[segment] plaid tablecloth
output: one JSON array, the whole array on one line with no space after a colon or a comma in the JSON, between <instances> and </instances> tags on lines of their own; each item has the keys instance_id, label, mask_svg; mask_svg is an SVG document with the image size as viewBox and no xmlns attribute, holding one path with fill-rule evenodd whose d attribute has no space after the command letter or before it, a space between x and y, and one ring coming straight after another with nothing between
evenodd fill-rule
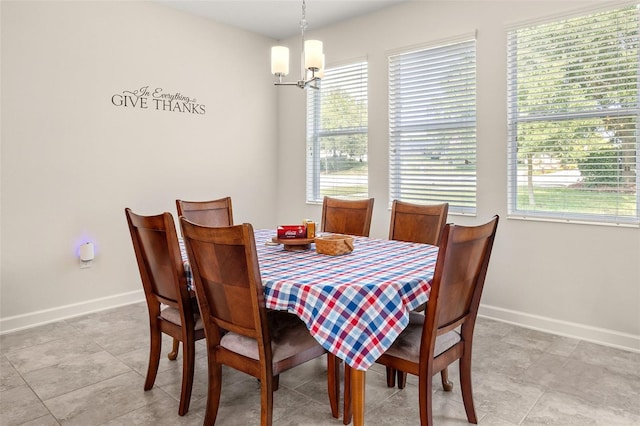
<instances>
[{"instance_id":1,"label":"plaid tablecloth","mask_svg":"<svg viewBox=\"0 0 640 426\"><path fill-rule=\"evenodd\" d=\"M255 239L267 308L287 311L296 314L305 322L311 333L326 349L345 361L351 367L365 371L388 349L399 334L408 324L408 312L426 302L434 272L438 250L436 246L360 237L355 238L353 253L340 256L329 256L315 253L315 249L303 251L285 251L281 245L267 245L276 234L275 230L255 230ZM189 285L191 281L190 268L182 246Z\"/></svg>"}]
</instances>

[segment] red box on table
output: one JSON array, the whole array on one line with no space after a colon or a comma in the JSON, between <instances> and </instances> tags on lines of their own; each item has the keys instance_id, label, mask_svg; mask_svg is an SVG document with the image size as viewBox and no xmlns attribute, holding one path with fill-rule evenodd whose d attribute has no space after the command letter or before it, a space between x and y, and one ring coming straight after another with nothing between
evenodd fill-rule
<instances>
[{"instance_id":1,"label":"red box on table","mask_svg":"<svg viewBox=\"0 0 640 426\"><path fill-rule=\"evenodd\" d=\"M306 232L306 227L303 225L291 225L287 226L279 226L277 229L277 239L302 239L306 238L307 233Z\"/></svg>"}]
</instances>

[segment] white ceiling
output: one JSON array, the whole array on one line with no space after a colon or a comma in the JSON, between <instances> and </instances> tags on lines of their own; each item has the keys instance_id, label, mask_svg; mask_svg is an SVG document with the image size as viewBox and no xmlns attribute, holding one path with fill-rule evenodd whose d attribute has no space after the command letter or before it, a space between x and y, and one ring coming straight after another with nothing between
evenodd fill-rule
<instances>
[{"instance_id":1,"label":"white ceiling","mask_svg":"<svg viewBox=\"0 0 640 426\"><path fill-rule=\"evenodd\" d=\"M302 10L302 0L155 0L159 3L190 13L270 37L276 39L283 39L300 33L300 22ZM344 20L373 12L378 10L408 0L306 0L306 19L308 23L308 30L317 29Z\"/></svg>"}]
</instances>

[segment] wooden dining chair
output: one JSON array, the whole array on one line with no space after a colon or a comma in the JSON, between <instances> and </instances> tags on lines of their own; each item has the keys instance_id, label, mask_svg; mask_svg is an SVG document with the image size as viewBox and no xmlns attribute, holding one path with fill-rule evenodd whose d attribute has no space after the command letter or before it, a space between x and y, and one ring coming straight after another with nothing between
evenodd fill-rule
<instances>
[{"instance_id":1,"label":"wooden dining chair","mask_svg":"<svg viewBox=\"0 0 640 426\"><path fill-rule=\"evenodd\" d=\"M186 278L173 217L170 213L151 216L139 216L126 207L125 213L144 290L149 314L150 336L150 351L148 368L144 388L145 392L153 387L158 370L162 343L162 333L166 334L183 343L183 352L182 383L178 413L182 416L188 412L192 390L195 360L195 341L205 338L203 324L196 305L187 288ZM160 305L166 306L163 310Z\"/></svg>"},{"instance_id":2,"label":"wooden dining chair","mask_svg":"<svg viewBox=\"0 0 640 426\"><path fill-rule=\"evenodd\" d=\"M188 201L177 199L176 202L178 217L184 216L191 221L206 226L229 226L233 225L233 220L232 203L230 197L223 198L207 201ZM175 360L177 356L179 348L179 341L174 339L172 351L168 355L169 359Z\"/></svg>"},{"instance_id":3,"label":"wooden dining chair","mask_svg":"<svg viewBox=\"0 0 640 426\"><path fill-rule=\"evenodd\" d=\"M448 203L429 205L423 205L393 200L392 207L389 235L389 239L394 240L436 245L438 245L446 223L448 212Z\"/></svg>"},{"instance_id":4,"label":"wooden dining chair","mask_svg":"<svg viewBox=\"0 0 640 426\"><path fill-rule=\"evenodd\" d=\"M250 224L216 228L200 226L181 217L180 222L192 270L197 298L205 328L208 356L208 393L204 425L213 425L216 420L221 391L221 367L226 365L259 379L261 391L261 425L272 425L274 377L287 370L325 354L325 350L310 334L305 324L295 315L280 311L270 311L266 310L253 230ZM328 354L328 391L332 415L338 418L339 382L339 372L335 356Z\"/></svg>"},{"instance_id":5,"label":"wooden dining chair","mask_svg":"<svg viewBox=\"0 0 640 426\"><path fill-rule=\"evenodd\" d=\"M369 237L374 200L373 198L358 200L344 200L325 196L323 200L321 223L321 231L326 232Z\"/></svg>"},{"instance_id":6,"label":"wooden dining chair","mask_svg":"<svg viewBox=\"0 0 640 426\"><path fill-rule=\"evenodd\" d=\"M471 364L473 337L475 323L499 218L495 217L484 225L470 227L446 224L442 239L425 315L413 312L410 323L390 347L376 362L386 366L418 376L420 424L424 426L432 426L432 376L459 359L460 383L468 423L477 423L472 393ZM350 389L345 387L344 424L350 422ZM351 374L350 367L345 366L345 377Z\"/></svg>"},{"instance_id":7,"label":"wooden dining chair","mask_svg":"<svg viewBox=\"0 0 640 426\"><path fill-rule=\"evenodd\" d=\"M392 206L389 235L389 240L394 240L427 244L438 245L446 223L448 212L448 203L422 205L394 200ZM406 373L387 367L387 385L394 388L397 375L399 389L405 388L406 380ZM444 390L452 390L452 385L448 379L448 371L446 367L441 373ZM426 304L414 309L421 312L425 310Z\"/></svg>"},{"instance_id":8,"label":"wooden dining chair","mask_svg":"<svg viewBox=\"0 0 640 426\"><path fill-rule=\"evenodd\" d=\"M190 221L201 225L213 227L225 226L229 226L233 225L233 220L232 203L230 197L223 198L209 201L192 201L176 200L176 204L178 216L183 216Z\"/></svg>"}]
</instances>

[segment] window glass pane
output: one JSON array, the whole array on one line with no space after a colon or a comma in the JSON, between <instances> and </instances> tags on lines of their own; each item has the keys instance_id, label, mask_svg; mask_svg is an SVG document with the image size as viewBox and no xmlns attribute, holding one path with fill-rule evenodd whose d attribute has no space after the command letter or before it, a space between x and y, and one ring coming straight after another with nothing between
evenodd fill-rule
<instances>
[{"instance_id":1,"label":"window glass pane","mask_svg":"<svg viewBox=\"0 0 640 426\"><path fill-rule=\"evenodd\" d=\"M367 155L368 133L367 94L367 62L359 63L328 69L319 84L320 90L308 91L307 98L307 202L321 202L324 196L337 196L345 198L364 198L368 196L368 168Z\"/></svg>"},{"instance_id":2,"label":"window glass pane","mask_svg":"<svg viewBox=\"0 0 640 426\"><path fill-rule=\"evenodd\" d=\"M476 205L476 89L475 40L471 40L393 56L389 57L390 141L390 199L421 203L436 203L449 202L449 212L474 214Z\"/></svg>"},{"instance_id":3,"label":"window glass pane","mask_svg":"<svg viewBox=\"0 0 640 426\"><path fill-rule=\"evenodd\" d=\"M509 214L514 215L569 220L638 224L638 124L640 99L639 94L638 5L510 31L508 52L509 194Z\"/></svg>"}]
</instances>

